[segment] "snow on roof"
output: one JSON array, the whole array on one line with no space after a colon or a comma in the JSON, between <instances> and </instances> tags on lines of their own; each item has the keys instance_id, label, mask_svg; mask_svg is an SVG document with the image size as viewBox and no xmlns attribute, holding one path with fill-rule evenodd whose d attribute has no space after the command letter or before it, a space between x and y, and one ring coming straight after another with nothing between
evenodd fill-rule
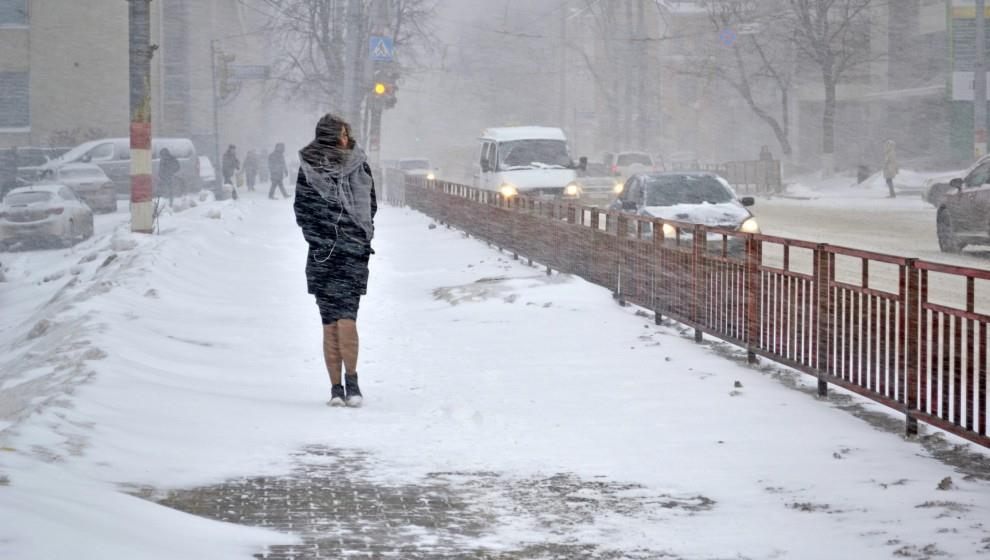
<instances>
[{"instance_id":1,"label":"snow on roof","mask_svg":"<svg viewBox=\"0 0 990 560\"><path fill-rule=\"evenodd\" d=\"M482 138L490 139L501 142L506 141L533 139L545 139L566 141L566 137L564 133L561 129L552 127L530 126L522 126L518 127L498 127L485 129L482 134Z\"/></svg>"}]
</instances>

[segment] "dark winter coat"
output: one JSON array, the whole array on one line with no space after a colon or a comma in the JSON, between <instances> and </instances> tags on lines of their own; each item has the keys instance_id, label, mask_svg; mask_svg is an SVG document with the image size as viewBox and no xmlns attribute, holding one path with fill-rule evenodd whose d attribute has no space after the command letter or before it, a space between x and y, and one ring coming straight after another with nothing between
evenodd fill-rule
<instances>
[{"instance_id":1,"label":"dark winter coat","mask_svg":"<svg viewBox=\"0 0 990 560\"><path fill-rule=\"evenodd\" d=\"M296 220L309 246L306 269L308 291L312 294L334 297L360 296L366 292L368 277L368 260L373 251L371 247L373 228L369 231L345 208L334 189L321 193L317 185L313 185L302 168L298 175L294 206ZM366 185L370 187L370 213L372 220L377 211L377 201L371 169L362 156L345 169L344 189L351 185ZM342 181L332 177L327 177L334 187L340 187Z\"/></svg>"},{"instance_id":2,"label":"dark winter coat","mask_svg":"<svg viewBox=\"0 0 990 560\"><path fill-rule=\"evenodd\" d=\"M171 180L181 169L180 164L177 159L168 152L162 152L160 157L159 170L159 176L162 180L167 181Z\"/></svg>"},{"instance_id":3,"label":"dark winter coat","mask_svg":"<svg viewBox=\"0 0 990 560\"><path fill-rule=\"evenodd\" d=\"M287 168L283 152L277 151L273 151L268 157L268 161L269 171L272 179L280 179L288 175Z\"/></svg>"},{"instance_id":4,"label":"dark winter coat","mask_svg":"<svg viewBox=\"0 0 990 560\"><path fill-rule=\"evenodd\" d=\"M222 160L222 172L225 177L232 176L236 171L240 169L240 163L235 153L228 150L228 151L224 153Z\"/></svg>"}]
</instances>

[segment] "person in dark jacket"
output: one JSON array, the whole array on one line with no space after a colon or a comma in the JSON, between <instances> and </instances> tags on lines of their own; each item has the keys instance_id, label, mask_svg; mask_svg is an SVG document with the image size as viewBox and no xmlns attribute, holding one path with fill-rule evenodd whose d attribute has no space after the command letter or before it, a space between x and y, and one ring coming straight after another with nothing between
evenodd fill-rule
<instances>
[{"instance_id":1,"label":"person in dark jacket","mask_svg":"<svg viewBox=\"0 0 990 560\"><path fill-rule=\"evenodd\" d=\"M244 164L244 170L246 182L249 191L253 192L255 183L258 175L259 167L258 156L253 150L249 150L245 157Z\"/></svg>"},{"instance_id":2,"label":"person in dark jacket","mask_svg":"<svg viewBox=\"0 0 990 560\"><path fill-rule=\"evenodd\" d=\"M233 180L234 175L240 168L240 162L236 155L236 146L230 144L227 150L222 157L222 172L224 184L231 184L232 186L236 186Z\"/></svg>"},{"instance_id":3,"label":"person in dark jacket","mask_svg":"<svg viewBox=\"0 0 990 560\"><path fill-rule=\"evenodd\" d=\"M288 172L284 154L285 147L283 143L278 143L275 147L274 151L268 156L268 163L270 175L271 185L268 197L274 199L275 188L278 188L284 198L288 198L288 194L285 189L283 183L283 179L288 176Z\"/></svg>"},{"instance_id":4,"label":"person in dark jacket","mask_svg":"<svg viewBox=\"0 0 990 560\"><path fill-rule=\"evenodd\" d=\"M162 187L167 194L170 206L172 205L174 197L175 185L175 178L181 168L179 161L170 152L167 148L162 148L159 154L159 179Z\"/></svg>"},{"instance_id":5,"label":"person in dark jacket","mask_svg":"<svg viewBox=\"0 0 990 560\"><path fill-rule=\"evenodd\" d=\"M294 207L297 222L308 245L306 272L308 291L315 296L323 326L323 348L326 365L332 384L329 406L360 406L362 399L357 373L358 348L357 315L361 296L366 294L369 272L368 265L374 231L373 221L377 208L374 180L364 152L355 144L349 125L336 115L325 115L318 123L314 140L300 152L300 163ZM342 363L346 373L341 384Z\"/></svg>"}]
</instances>

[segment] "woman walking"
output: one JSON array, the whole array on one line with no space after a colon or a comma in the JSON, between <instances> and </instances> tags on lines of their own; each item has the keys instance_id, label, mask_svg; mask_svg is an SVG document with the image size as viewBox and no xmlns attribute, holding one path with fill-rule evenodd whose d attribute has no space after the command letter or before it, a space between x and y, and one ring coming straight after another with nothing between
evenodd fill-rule
<instances>
[{"instance_id":1,"label":"woman walking","mask_svg":"<svg viewBox=\"0 0 990 560\"><path fill-rule=\"evenodd\" d=\"M368 267L374 230L373 219L377 210L374 182L365 154L355 143L348 124L335 115L325 115L318 123L314 140L300 152L300 164L294 208L297 221L309 246L306 268L308 291L315 296L323 326L323 349L326 366L332 385L329 406L361 406L362 396L358 383L357 366L359 344L356 322L360 299L366 292L369 272ZM346 371L342 384L342 369Z\"/></svg>"}]
</instances>

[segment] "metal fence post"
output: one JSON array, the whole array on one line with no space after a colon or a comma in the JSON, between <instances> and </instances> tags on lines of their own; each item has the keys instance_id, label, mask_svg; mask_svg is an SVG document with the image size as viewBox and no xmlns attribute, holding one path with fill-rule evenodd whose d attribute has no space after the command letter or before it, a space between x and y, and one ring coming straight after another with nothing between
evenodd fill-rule
<instances>
[{"instance_id":1,"label":"metal fence post","mask_svg":"<svg viewBox=\"0 0 990 560\"><path fill-rule=\"evenodd\" d=\"M757 360L756 350L759 346L760 340L760 318L761 314L760 303L760 294L761 288L759 267L761 263L761 243L754 235L750 234L747 239L746 273L747 291L747 359L750 364L755 364Z\"/></svg>"},{"instance_id":2,"label":"metal fence post","mask_svg":"<svg viewBox=\"0 0 990 560\"><path fill-rule=\"evenodd\" d=\"M918 422L913 413L917 409L918 395L918 380L919 370L918 366L919 350L919 318L921 309L920 292L920 272L916 267L917 259L909 258L905 265L907 280L905 308L905 318L906 332L904 338L904 347L905 359L901 361L904 372L902 385L904 393L905 431L906 436L913 436L918 434Z\"/></svg>"},{"instance_id":3,"label":"metal fence post","mask_svg":"<svg viewBox=\"0 0 990 560\"><path fill-rule=\"evenodd\" d=\"M706 246L707 235L703 227L699 225L695 225L693 229L692 289L692 320L695 324L694 335L695 341L701 343L703 336L703 332L700 327L701 321L701 313L704 312L702 299L704 295L703 287L705 267L703 257Z\"/></svg>"},{"instance_id":4,"label":"metal fence post","mask_svg":"<svg viewBox=\"0 0 990 560\"><path fill-rule=\"evenodd\" d=\"M815 368L818 373L818 397L827 397L828 391L828 386L826 378L830 359L829 351L831 342L831 311L829 303L829 288L832 271L830 265L830 255L825 244L819 244L814 250L814 268L813 272L816 298L817 327L815 337L816 348L817 352Z\"/></svg>"}]
</instances>

